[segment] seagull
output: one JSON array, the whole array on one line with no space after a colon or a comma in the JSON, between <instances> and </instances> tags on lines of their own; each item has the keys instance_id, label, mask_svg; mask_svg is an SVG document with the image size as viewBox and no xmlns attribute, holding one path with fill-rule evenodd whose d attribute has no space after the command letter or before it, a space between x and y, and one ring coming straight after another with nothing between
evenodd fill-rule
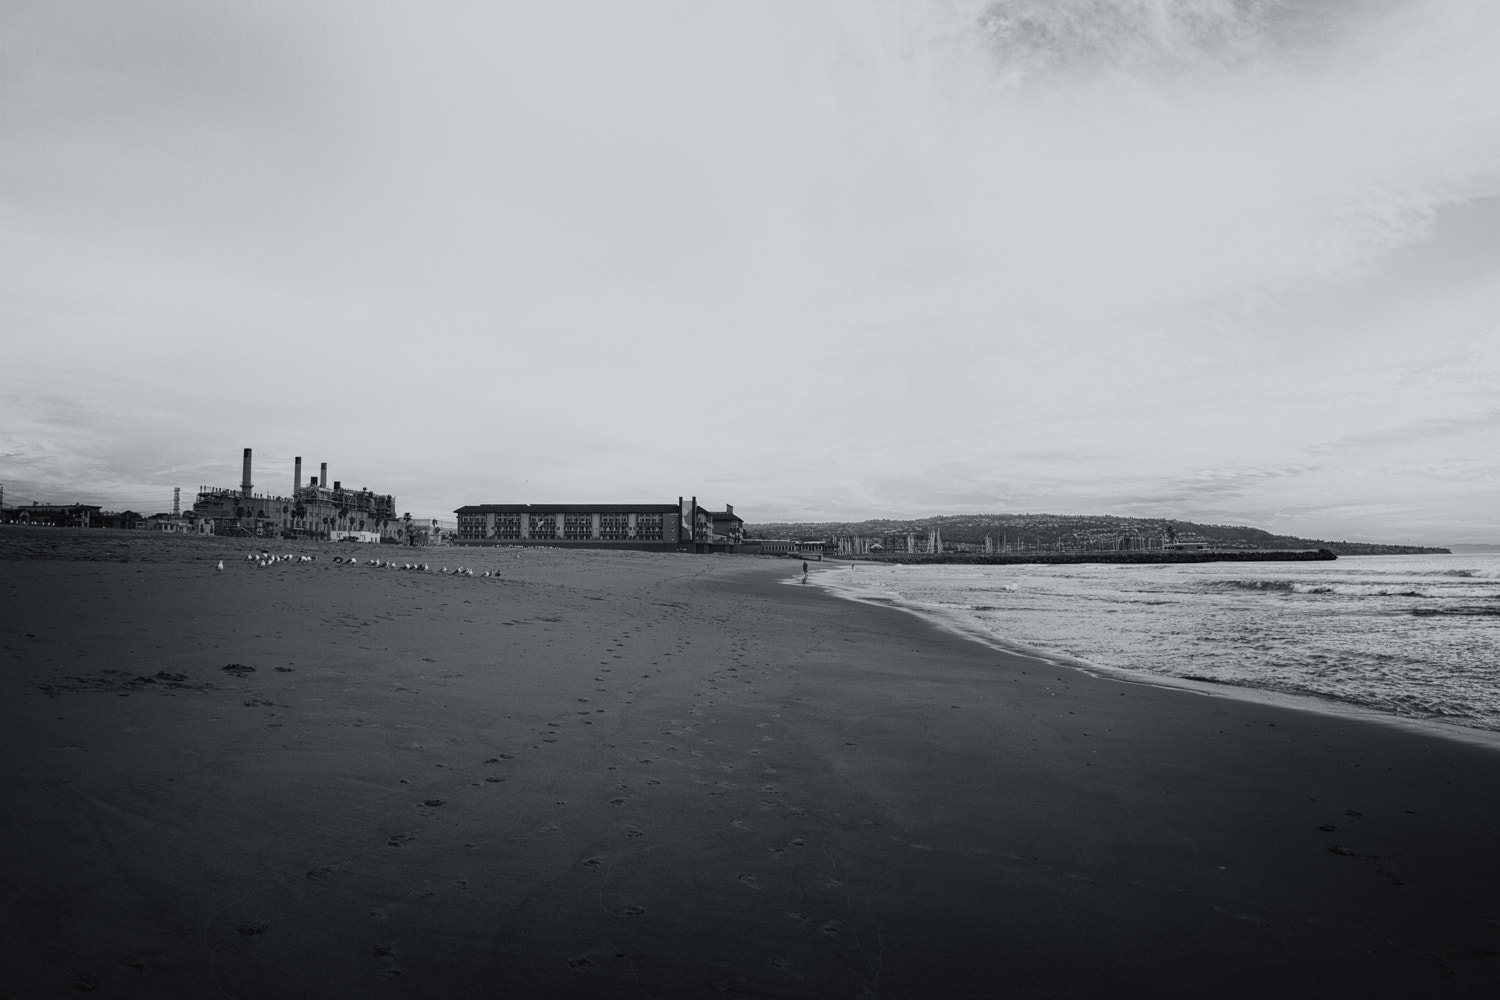
<instances>
[{"instance_id":1,"label":"seagull","mask_svg":"<svg viewBox=\"0 0 1500 1000\"><path fill-rule=\"evenodd\" d=\"M222 560L219 560L216 566L216 571L222 572L224 569L224 564Z\"/></svg>"}]
</instances>

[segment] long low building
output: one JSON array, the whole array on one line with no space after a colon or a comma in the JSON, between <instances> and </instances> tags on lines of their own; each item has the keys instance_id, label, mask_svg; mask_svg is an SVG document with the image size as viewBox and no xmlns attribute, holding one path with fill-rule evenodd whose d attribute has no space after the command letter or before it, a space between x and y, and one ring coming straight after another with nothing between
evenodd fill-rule
<instances>
[{"instance_id":1,"label":"long low building","mask_svg":"<svg viewBox=\"0 0 1500 1000\"><path fill-rule=\"evenodd\" d=\"M696 497L673 504L480 504L457 508L457 545L537 545L570 547L625 548L665 551L734 552L743 540L743 522L728 504L724 511L712 511L698 506Z\"/></svg>"}]
</instances>

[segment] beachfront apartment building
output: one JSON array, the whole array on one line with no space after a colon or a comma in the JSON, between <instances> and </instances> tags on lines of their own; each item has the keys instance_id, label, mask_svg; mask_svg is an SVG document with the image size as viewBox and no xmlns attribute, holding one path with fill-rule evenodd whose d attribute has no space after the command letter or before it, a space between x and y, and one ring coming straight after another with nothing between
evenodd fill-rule
<instances>
[{"instance_id":1,"label":"beachfront apartment building","mask_svg":"<svg viewBox=\"0 0 1500 1000\"><path fill-rule=\"evenodd\" d=\"M722 512L699 507L695 496L672 504L478 504L458 508L455 543L465 545L513 545L641 549L662 551L734 552L743 540L743 522L728 504Z\"/></svg>"}]
</instances>

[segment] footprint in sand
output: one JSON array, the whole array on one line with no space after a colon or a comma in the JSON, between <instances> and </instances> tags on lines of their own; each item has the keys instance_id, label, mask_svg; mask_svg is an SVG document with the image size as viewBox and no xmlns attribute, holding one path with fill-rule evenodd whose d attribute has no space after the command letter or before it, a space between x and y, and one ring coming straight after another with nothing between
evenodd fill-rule
<instances>
[{"instance_id":1,"label":"footprint in sand","mask_svg":"<svg viewBox=\"0 0 1500 1000\"><path fill-rule=\"evenodd\" d=\"M414 840L416 834L408 833L400 833L391 836L387 842L388 846L393 847L399 847Z\"/></svg>"},{"instance_id":2,"label":"footprint in sand","mask_svg":"<svg viewBox=\"0 0 1500 1000\"><path fill-rule=\"evenodd\" d=\"M638 916L646 913L645 908L637 905L631 905L622 908L619 912L623 915L628 916Z\"/></svg>"},{"instance_id":3,"label":"footprint in sand","mask_svg":"<svg viewBox=\"0 0 1500 1000\"><path fill-rule=\"evenodd\" d=\"M829 937L836 938L841 936L842 922L835 920L830 920L819 927L819 932Z\"/></svg>"},{"instance_id":4,"label":"footprint in sand","mask_svg":"<svg viewBox=\"0 0 1500 1000\"><path fill-rule=\"evenodd\" d=\"M582 862L583 866L591 870L596 870L603 866L603 860L596 857L586 859Z\"/></svg>"},{"instance_id":5,"label":"footprint in sand","mask_svg":"<svg viewBox=\"0 0 1500 1000\"><path fill-rule=\"evenodd\" d=\"M787 915L799 930L805 930L809 924L809 920L807 915L802 912L788 912Z\"/></svg>"},{"instance_id":6,"label":"footprint in sand","mask_svg":"<svg viewBox=\"0 0 1500 1000\"><path fill-rule=\"evenodd\" d=\"M731 821L731 825L737 829L748 831L750 828L749 824L742 820L737 819Z\"/></svg>"},{"instance_id":7,"label":"footprint in sand","mask_svg":"<svg viewBox=\"0 0 1500 1000\"><path fill-rule=\"evenodd\" d=\"M617 806L623 806L629 799L625 797L617 797L609 800L609 804Z\"/></svg>"}]
</instances>

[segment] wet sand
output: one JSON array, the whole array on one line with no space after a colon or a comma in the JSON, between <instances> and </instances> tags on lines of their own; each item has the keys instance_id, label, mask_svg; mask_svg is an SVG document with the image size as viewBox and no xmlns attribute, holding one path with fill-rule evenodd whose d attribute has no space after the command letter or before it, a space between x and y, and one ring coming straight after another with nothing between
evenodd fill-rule
<instances>
[{"instance_id":1,"label":"wet sand","mask_svg":"<svg viewBox=\"0 0 1500 1000\"><path fill-rule=\"evenodd\" d=\"M0 900L0 996L234 997L498 997L1495 996L1500 977L1500 752L1376 723L1098 678L991 650L893 610L844 602L794 580L798 564L750 557L357 547L358 555L499 570L498 578L439 576L332 563L352 546L279 544L319 560L258 568L228 541L0 529L0 741L6 869Z\"/></svg>"}]
</instances>

